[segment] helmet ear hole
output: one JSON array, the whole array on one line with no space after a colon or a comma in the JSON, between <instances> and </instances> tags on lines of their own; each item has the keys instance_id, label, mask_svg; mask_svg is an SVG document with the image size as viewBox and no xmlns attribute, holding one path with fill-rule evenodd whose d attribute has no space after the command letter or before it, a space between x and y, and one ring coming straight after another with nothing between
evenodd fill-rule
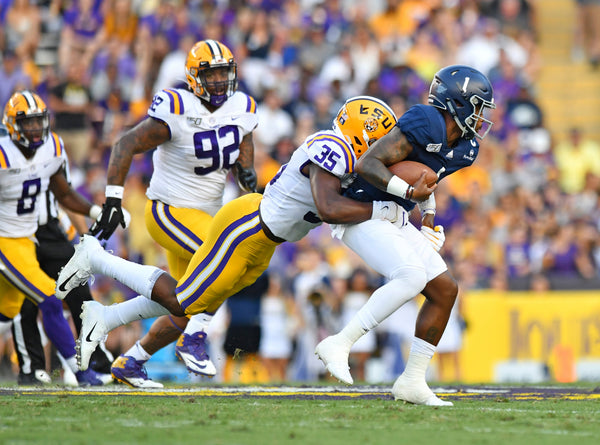
<instances>
[{"instance_id":1,"label":"helmet ear hole","mask_svg":"<svg viewBox=\"0 0 600 445\"><path fill-rule=\"evenodd\" d=\"M354 144L359 145L359 146L362 145L362 141L356 136L354 136Z\"/></svg>"}]
</instances>

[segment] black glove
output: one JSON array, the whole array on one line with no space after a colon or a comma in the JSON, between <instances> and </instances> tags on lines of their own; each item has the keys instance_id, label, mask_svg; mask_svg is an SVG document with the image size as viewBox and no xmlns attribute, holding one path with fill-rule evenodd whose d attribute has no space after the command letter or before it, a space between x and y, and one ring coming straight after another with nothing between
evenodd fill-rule
<instances>
[{"instance_id":1,"label":"black glove","mask_svg":"<svg viewBox=\"0 0 600 445\"><path fill-rule=\"evenodd\" d=\"M239 162L236 162L235 167L235 171L240 188L248 192L256 192L257 180L256 171L252 168L243 168Z\"/></svg>"},{"instance_id":2,"label":"black glove","mask_svg":"<svg viewBox=\"0 0 600 445\"><path fill-rule=\"evenodd\" d=\"M128 212L121 207L121 199L112 197L108 197L103 205L102 211L95 222L91 226L89 231L91 235L95 236L97 235L98 240L108 240L114 232L119 224L124 228L127 228L130 218Z\"/></svg>"}]
</instances>

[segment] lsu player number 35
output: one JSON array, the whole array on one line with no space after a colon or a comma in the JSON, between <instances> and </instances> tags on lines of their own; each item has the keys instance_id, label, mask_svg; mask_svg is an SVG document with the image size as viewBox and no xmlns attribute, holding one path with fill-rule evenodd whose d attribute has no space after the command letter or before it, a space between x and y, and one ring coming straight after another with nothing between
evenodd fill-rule
<instances>
[{"instance_id":1,"label":"lsu player number 35","mask_svg":"<svg viewBox=\"0 0 600 445\"><path fill-rule=\"evenodd\" d=\"M206 240L194 255L184 275L177 280L155 267L144 266L123 260L104 251L95 238L86 235L77 248L77 253L65 268L61 275L69 268L105 273L143 295L124 304L105 306L93 302L84 306L82 336L86 341L81 344L81 369L87 368L91 351L105 334L120 325L138 319L140 314L147 318L170 313L177 316L214 314L227 298L253 283L268 266L277 245L285 241L295 242L323 222L332 223L356 223L374 218L396 221L399 213L399 206L394 202L358 202L342 195L342 183L352 176L357 159L373 141L387 133L397 121L392 109L380 100L368 96L349 99L335 119L334 128L312 134L294 152L288 164L283 166L267 187L263 195L251 193L228 202L217 212L209 229ZM183 334L191 337L197 334L197 325L190 320ZM135 311L129 309L133 300L139 303Z\"/></svg>"}]
</instances>

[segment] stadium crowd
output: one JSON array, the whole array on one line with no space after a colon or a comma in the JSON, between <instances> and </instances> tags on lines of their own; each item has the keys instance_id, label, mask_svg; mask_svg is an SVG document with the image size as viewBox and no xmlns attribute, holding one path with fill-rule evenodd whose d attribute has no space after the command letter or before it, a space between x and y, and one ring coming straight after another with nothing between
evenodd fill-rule
<instances>
[{"instance_id":1,"label":"stadium crowd","mask_svg":"<svg viewBox=\"0 0 600 445\"><path fill-rule=\"evenodd\" d=\"M217 39L233 50L239 70L240 89L256 99L259 124L254 133L255 165L261 190L306 136L328 127L346 98L361 93L385 99L399 116L413 104L426 102L429 81L441 67L456 63L471 65L486 74L493 84L496 105L491 133L482 143L478 162L443 181L436 191L437 210L436 223L445 226L446 242L442 252L463 293L472 289L539 290L599 288L600 282L600 144L573 127L568 140L557 144L544 124L543 112L536 100L536 85L542 65L536 42L534 2L523 0L288 0L39 0L0 0L0 102L3 106L16 89L34 89L50 107L53 129L63 138L71 164L71 183L92 202L103 203L109 150L123 132L144 118L155 92L183 83L185 58L193 43L202 39ZM266 367L253 370L256 380L315 380L325 371L313 354L314 344L337 330L383 280L331 235L325 224L300 241L279 246L269 268L269 284L265 293L245 295L229 302L231 325L260 329L261 343L251 352L263 357ZM136 157L127 180L124 206L133 215L130 228L117 231L106 247L122 257L167 268L163 250L152 240L144 225L145 190L152 172L151 152ZM358 343L352 358L358 381L365 378L367 360L376 353L389 361L387 381L402 368L401 340L413 334L405 331L415 324L389 321ZM91 289L96 299L106 304L134 297L130 290L99 276ZM140 337L140 323L111 332L107 346L117 356ZM241 193L232 177L225 196L229 200ZM230 325L226 319L220 324L223 340ZM2 352L6 357L10 342L5 334ZM455 319L459 338L462 325L458 310ZM414 307L407 305L405 317L414 317ZM225 378L236 379L230 363Z\"/></svg>"}]
</instances>

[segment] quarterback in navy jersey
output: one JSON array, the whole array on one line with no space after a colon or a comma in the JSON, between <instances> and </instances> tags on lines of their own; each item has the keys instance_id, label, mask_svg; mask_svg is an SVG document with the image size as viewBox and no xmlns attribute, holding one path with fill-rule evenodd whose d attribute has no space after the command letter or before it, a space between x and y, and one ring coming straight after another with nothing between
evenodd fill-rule
<instances>
[{"instance_id":1,"label":"quarterback in navy jersey","mask_svg":"<svg viewBox=\"0 0 600 445\"><path fill-rule=\"evenodd\" d=\"M443 114L436 107L418 104L412 107L398 120L396 125L414 149L406 156L405 160L415 161L427 165L438 174L438 181L458 170L471 165L477 157L479 150L479 143L476 138L459 138L452 147L447 144L446 127ZM345 192L347 196L360 201L387 200L394 200L408 211L412 210L417 204L413 201L404 199L379 189L361 176L358 176Z\"/></svg>"},{"instance_id":2,"label":"quarterback in navy jersey","mask_svg":"<svg viewBox=\"0 0 600 445\"><path fill-rule=\"evenodd\" d=\"M395 399L421 405L450 406L451 402L441 400L428 387L425 378L427 368L445 328L458 293L458 286L439 253L445 239L443 227L434 225L435 205L434 191L438 184L428 186L425 182L425 173L411 186L389 170L388 166L406 160L421 162L436 171L439 179L473 163L478 153L479 145L478 140L485 137L492 124L487 115L487 111L495 108L491 84L483 74L468 66L457 65L444 68L435 75L429 91L429 105L416 105L407 110L390 132L373 144L357 163L358 178L346 189L345 196L361 201L393 200L400 204L408 214L417 204L422 214L422 226L420 230L410 223L407 215L396 222L370 220L355 225L332 225L333 234L359 255L366 263L389 280L385 285L377 289L352 320L338 334L325 338L316 348L315 352L332 375L347 384L354 383L347 363L351 346L368 331L374 328L409 300L422 293L426 299L418 315L413 342L405 370L393 385L392 393Z\"/></svg>"}]
</instances>

